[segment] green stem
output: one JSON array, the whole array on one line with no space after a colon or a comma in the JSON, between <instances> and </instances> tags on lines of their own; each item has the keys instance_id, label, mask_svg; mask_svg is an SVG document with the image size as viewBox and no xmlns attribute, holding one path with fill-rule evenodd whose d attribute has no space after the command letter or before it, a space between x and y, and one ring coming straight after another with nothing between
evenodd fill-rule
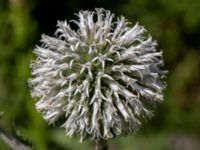
<instances>
[{"instance_id":1,"label":"green stem","mask_svg":"<svg viewBox=\"0 0 200 150\"><path fill-rule=\"evenodd\" d=\"M98 140L94 141L94 143L95 149L93 150L108 150L108 148L107 141L103 140Z\"/></svg>"}]
</instances>

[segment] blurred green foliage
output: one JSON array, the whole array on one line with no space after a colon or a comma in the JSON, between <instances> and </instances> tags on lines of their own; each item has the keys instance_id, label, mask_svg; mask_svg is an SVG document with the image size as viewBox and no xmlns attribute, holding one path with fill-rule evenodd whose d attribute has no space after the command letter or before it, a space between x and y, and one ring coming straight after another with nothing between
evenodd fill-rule
<instances>
[{"instance_id":1,"label":"blurred green foliage","mask_svg":"<svg viewBox=\"0 0 200 150\"><path fill-rule=\"evenodd\" d=\"M56 128L47 125L36 111L34 107L34 101L31 99L27 83L30 73L29 64L34 57L32 53L35 46L38 42L42 33L52 35L56 28L56 24L57 20L72 19L77 11L81 9L88 9L92 10L96 7L103 7L110 10L119 15L123 14L132 23L138 22L146 27L154 38L158 40L159 45L158 48L163 50L166 67L169 71L167 80L168 86L165 92L165 102L157 107L154 118L148 122L144 122L142 129L135 135L127 137L118 138L114 140L110 141L111 148L117 150L166 150L173 149L173 145L170 149L169 143L172 135L180 133L189 137L193 137L198 140L200 133L200 75L200 12L200 4L199 0L176 0L156 0L152 1L146 0L118 0L114 2L110 0L62 0L58 1L36 0L1 0L0 3L0 111L5 113L0 119L0 126L13 133L30 139L35 149L42 150L69 150L74 149L89 150L92 146L88 140L79 145L77 137L70 139L64 135L64 129ZM7 146L0 140L0 149L7 150Z\"/></svg>"}]
</instances>

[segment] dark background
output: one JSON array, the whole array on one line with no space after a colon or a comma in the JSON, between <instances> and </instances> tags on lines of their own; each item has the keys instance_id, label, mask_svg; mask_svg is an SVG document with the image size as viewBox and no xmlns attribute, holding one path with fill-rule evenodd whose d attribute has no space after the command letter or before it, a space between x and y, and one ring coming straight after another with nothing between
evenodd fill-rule
<instances>
[{"instance_id":1,"label":"dark background","mask_svg":"<svg viewBox=\"0 0 200 150\"><path fill-rule=\"evenodd\" d=\"M168 86L165 92L165 101L155 109L155 117L151 120L144 122L139 132L131 136L117 138L108 142L112 150L198 150L200 146L200 63L200 0L156 0L152 1L146 0L57 0L0 0L0 112L5 112L0 117L0 126L11 133L30 139L36 150L88 150L92 149L91 143L87 141L80 144L77 138L69 138L65 136L64 129L48 126L34 108L34 101L31 99L27 81L30 75L30 71L29 67L31 60L34 60L33 50L36 44L39 44L40 36L43 33L51 35L55 32L57 20L67 20L76 19L75 13L81 10L87 9L92 10L97 7L102 7L110 10L117 15L124 15L132 24L138 22L145 27L148 31L159 43L158 49L162 49L164 53L165 65L169 72L167 79ZM8 150L7 146L0 140L0 150Z\"/></svg>"}]
</instances>

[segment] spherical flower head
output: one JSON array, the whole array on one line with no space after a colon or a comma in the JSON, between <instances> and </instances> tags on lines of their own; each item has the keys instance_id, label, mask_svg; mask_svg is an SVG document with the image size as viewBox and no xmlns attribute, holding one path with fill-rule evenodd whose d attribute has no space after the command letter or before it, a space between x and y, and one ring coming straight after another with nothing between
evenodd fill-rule
<instances>
[{"instance_id":1,"label":"spherical flower head","mask_svg":"<svg viewBox=\"0 0 200 150\"><path fill-rule=\"evenodd\" d=\"M110 11L102 9L95 9L95 11L80 11L77 15L79 19L69 21L75 24L79 28L73 31L67 21L58 21L54 38L46 35L42 35L42 45L35 48L34 52L38 58L31 64L31 77L29 81L32 97L36 99L36 109L41 112L45 120L50 124L54 124L58 121L62 122L68 136L79 135L81 139L88 138L95 140L104 139L104 140L121 135L126 135L137 130L140 124L141 117L145 118L151 116L150 105L163 101L163 95L162 91L167 86L163 80L167 72L161 69L163 65L162 51L156 51L156 43L150 36L146 36L146 31L144 27L137 24L132 27L123 16L119 17L115 17Z\"/></svg>"}]
</instances>

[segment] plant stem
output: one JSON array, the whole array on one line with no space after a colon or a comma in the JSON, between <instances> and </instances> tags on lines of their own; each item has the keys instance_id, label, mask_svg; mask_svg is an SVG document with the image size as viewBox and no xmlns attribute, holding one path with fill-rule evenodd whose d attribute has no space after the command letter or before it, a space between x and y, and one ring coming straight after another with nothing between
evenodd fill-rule
<instances>
[{"instance_id":1,"label":"plant stem","mask_svg":"<svg viewBox=\"0 0 200 150\"><path fill-rule=\"evenodd\" d=\"M102 140L98 140L94 141L95 150L108 150L108 148L107 141L100 139Z\"/></svg>"},{"instance_id":2,"label":"plant stem","mask_svg":"<svg viewBox=\"0 0 200 150\"><path fill-rule=\"evenodd\" d=\"M6 132L0 127L0 139L1 139L13 150L29 150L33 149L31 148L20 141L21 140L16 137L10 134L9 134Z\"/></svg>"}]
</instances>

